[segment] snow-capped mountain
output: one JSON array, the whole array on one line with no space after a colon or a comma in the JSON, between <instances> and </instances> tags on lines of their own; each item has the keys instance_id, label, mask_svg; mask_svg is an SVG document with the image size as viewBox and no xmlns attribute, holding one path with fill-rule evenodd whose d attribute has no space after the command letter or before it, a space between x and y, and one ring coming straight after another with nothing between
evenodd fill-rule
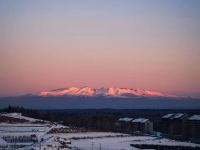
<instances>
[{"instance_id":1,"label":"snow-capped mountain","mask_svg":"<svg viewBox=\"0 0 200 150\"><path fill-rule=\"evenodd\" d=\"M178 109L200 109L200 99L194 99L190 97L183 97L171 95L164 94L160 92L154 91L137 89L121 88L101 88L97 89L89 87L81 87L83 88L75 87L71 87L69 88L65 88L48 91L41 92L29 95L20 96L12 97L0 97L0 108L4 108L10 106L8 105L12 105L21 106L26 108L43 109L103 109L107 108L112 109Z\"/></svg>"},{"instance_id":2,"label":"snow-capped mountain","mask_svg":"<svg viewBox=\"0 0 200 150\"><path fill-rule=\"evenodd\" d=\"M125 88L101 88L97 89L89 87L80 87L82 88L76 87L71 87L69 88L65 88L48 91L44 91L39 93L39 96L62 96L66 95L77 96L88 96L90 97L95 96L99 96L116 97L128 97L137 96L141 96L162 97L167 97L170 95L166 95L160 92L154 91L137 89Z\"/></svg>"}]
</instances>

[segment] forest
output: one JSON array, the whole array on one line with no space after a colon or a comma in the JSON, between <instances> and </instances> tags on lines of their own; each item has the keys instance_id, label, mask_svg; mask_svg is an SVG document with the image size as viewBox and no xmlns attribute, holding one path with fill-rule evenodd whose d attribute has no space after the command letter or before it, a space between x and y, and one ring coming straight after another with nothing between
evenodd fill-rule
<instances>
[{"instance_id":1,"label":"forest","mask_svg":"<svg viewBox=\"0 0 200 150\"><path fill-rule=\"evenodd\" d=\"M0 110L0 112L9 112L7 113L16 112L21 113L25 116L31 117L44 120L48 120L48 121L61 123L68 126L73 127L83 128L88 130L101 131L110 131L114 132L117 131L116 124L117 120L122 117L126 117L137 118L141 117L150 119L153 122L155 131L160 131L159 125L161 120L162 116L168 113L186 113L190 115L195 114L200 114L200 110L196 109L182 109L178 110L162 109L73 109L51 110L45 110L27 109L22 107L10 106L8 107ZM4 119L6 119L1 117L0 122Z\"/></svg>"}]
</instances>

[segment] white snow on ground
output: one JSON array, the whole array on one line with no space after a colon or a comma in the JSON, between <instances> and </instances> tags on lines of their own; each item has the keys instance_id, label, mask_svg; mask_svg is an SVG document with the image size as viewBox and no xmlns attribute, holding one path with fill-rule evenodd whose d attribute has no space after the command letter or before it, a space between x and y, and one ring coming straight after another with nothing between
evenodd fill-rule
<instances>
[{"instance_id":1,"label":"white snow on ground","mask_svg":"<svg viewBox=\"0 0 200 150\"><path fill-rule=\"evenodd\" d=\"M12 117L13 118L24 119L31 122L38 121L44 121L42 120L36 119L24 116L20 113L7 113L5 114L0 114L3 116Z\"/></svg>"},{"instance_id":2,"label":"white snow on ground","mask_svg":"<svg viewBox=\"0 0 200 150\"><path fill-rule=\"evenodd\" d=\"M72 143L72 147L77 147L81 149L82 150L86 150L99 149L101 148L103 150L123 150L121 149L128 150L132 150L132 149L136 150L138 148L133 148L130 146L130 142L128 141L129 139L122 137L124 138L105 138L99 139L101 138L95 139L79 140L73 140Z\"/></svg>"},{"instance_id":3,"label":"white snow on ground","mask_svg":"<svg viewBox=\"0 0 200 150\"><path fill-rule=\"evenodd\" d=\"M46 136L43 141L36 143L27 147L26 146L26 150L34 150L32 149L37 150L47 150L52 149L50 150L59 149L60 146L62 146L60 142L60 141L63 142L67 142L69 141L65 140L59 138L58 140L56 136ZM64 150L64 149L68 150L68 148L61 148ZM23 148L20 150L24 150Z\"/></svg>"},{"instance_id":4,"label":"white snow on ground","mask_svg":"<svg viewBox=\"0 0 200 150\"><path fill-rule=\"evenodd\" d=\"M132 140L132 144L148 144L157 145L161 145L176 146L187 146L196 147L200 147L200 144L198 144L187 142L176 141L174 140L163 138L154 138L156 139L149 140L133 141Z\"/></svg>"},{"instance_id":5,"label":"white snow on ground","mask_svg":"<svg viewBox=\"0 0 200 150\"><path fill-rule=\"evenodd\" d=\"M130 136L127 134L116 133L108 132L84 132L80 133L66 133L68 134L64 133L56 134L50 134L52 135L56 135L63 138L70 139L79 139L83 138L81 139L92 138L98 138L107 137L111 137L126 136Z\"/></svg>"},{"instance_id":6,"label":"white snow on ground","mask_svg":"<svg viewBox=\"0 0 200 150\"><path fill-rule=\"evenodd\" d=\"M3 136L16 136L14 137L21 136L29 136L33 135L33 134L37 136L38 139L40 139L45 135L46 135L48 131L52 129L54 126L53 124L52 126L48 124L32 124L28 123L27 125L27 123L21 124L23 123L17 124L11 124L5 123L1 123L0 126L0 140L1 140Z\"/></svg>"},{"instance_id":7,"label":"white snow on ground","mask_svg":"<svg viewBox=\"0 0 200 150\"><path fill-rule=\"evenodd\" d=\"M127 134L116 133L106 132L87 132L83 133L78 133L58 134L53 134L62 138L71 139L72 144L71 146L75 149L76 147L81 149L82 150L92 150L92 146L93 144L93 149L100 149L100 146L102 150L119 150L123 149L127 150L131 150L135 149L136 150L138 148L133 148L129 145L132 144L147 144L164 145L168 145L187 146L196 146L200 147L200 145L198 144L191 143L187 142L181 142L164 138L160 138L152 136L131 136Z\"/></svg>"},{"instance_id":8,"label":"white snow on ground","mask_svg":"<svg viewBox=\"0 0 200 150\"><path fill-rule=\"evenodd\" d=\"M131 122L136 123L144 123L148 121L149 121L149 119L143 118L138 118L136 119L135 119Z\"/></svg>"},{"instance_id":9,"label":"white snow on ground","mask_svg":"<svg viewBox=\"0 0 200 150\"><path fill-rule=\"evenodd\" d=\"M169 118L173 116L175 114L167 114L162 117L163 118Z\"/></svg>"},{"instance_id":10,"label":"white snow on ground","mask_svg":"<svg viewBox=\"0 0 200 150\"><path fill-rule=\"evenodd\" d=\"M24 132L44 132L50 127L49 125L41 124L20 124L22 123L18 124L19 123L15 124L1 123L0 124L0 133L15 132L19 133Z\"/></svg>"},{"instance_id":11,"label":"white snow on ground","mask_svg":"<svg viewBox=\"0 0 200 150\"><path fill-rule=\"evenodd\" d=\"M178 114L174 114L176 115L171 118L172 119L177 119L182 117L183 116L185 115L181 113L176 113Z\"/></svg>"},{"instance_id":12,"label":"white snow on ground","mask_svg":"<svg viewBox=\"0 0 200 150\"><path fill-rule=\"evenodd\" d=\"M57 128L55 129L60 128L68 128L70 127L59 124L55 124L57 125L53 128Z\"/></svg>"},{"instance_id":13,"label":"white snow on ground","mask_svg":"<svg viewBox=\"0 0 200 150\"><path fill-rule=\"evenodd\" d=\"M119 118L118 122L119 121L121 121L128 122L133 120L133 118Z\"/></svg>"},{"instance_id":14,"label":"white snow on ground","mask_svg":"<svg viewBox=\"0 0 200 150\"><path fill-rule=\"evenodd\" d=\"M92 150L92 146L94 150L95 149L100 149L100 146L102 150L123 150L121 149L128 150L137 150L137 148L131 147L130 144L147 144L164 145L168 145L187 146L196 146L200 147L200 145L198 144L191 143L187 142L181 142L163 138L160 139L160 138L148 136L131 136L127 137L113 137L107 138L109 137L99 138L87 139L71 140L72 142L72 148L73 146L75 150L76 146L82 150Z\"/></svg>"},{"instance_id":15,"label":"white snow on ground","mask_svg":"<svg viewBox=\"0 0 200 150\"><path fill-rule=\"evenodd\" d=\"M130 146L132 140L149 140L154 138L148 136L142 137L137 136L137 137L130 136L128 137L104 137L100 138L86 139L75 140L71 140L72 144L71 146L75 148L76 147L80 148L82 150L92 150L92 148L93 146L93 149L97 149L108 150L137 150L137 148L134 148Z\"/></svg>"},{"instance_id":16,"label":"white snow on ground","mask_svg":"<svg viewBox=\"0 0 200 150\"><path fill-rule=\"evenodd\" d=\"M58 125L59 126L52 124L39 124L23 123L13 124L5 123L1 123L0 126L0 149L2 145L3 146L7 146L8 150L13 144L16 145L26 145L26 147L22 148L21 149L21 150L25 149L28 150L33 148L36 149L47 149L51 148L54 149L58 149L61 144L57 138L56 137L58 136L54 135L53 136L48 134L47 134L52 128L56 127L56 128L60 127L64 127L66 126ZM6 137L10 137L12 138L17 137L30 136L32 135L36 135L38 140L38 142L37 143L22 141L24 142L10 143L7 142L2 138Z\"/></svg>"}]
</instances>

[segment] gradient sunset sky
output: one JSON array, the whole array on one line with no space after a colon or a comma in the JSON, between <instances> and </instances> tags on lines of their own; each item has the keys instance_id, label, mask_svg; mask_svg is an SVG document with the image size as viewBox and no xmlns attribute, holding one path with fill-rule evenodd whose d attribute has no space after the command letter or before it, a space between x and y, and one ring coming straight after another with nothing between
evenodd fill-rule
<instances>
[{"instance_id":1,"label":"gradient sunset sky","mask_svg":"<svg viewBox=\"0 0 200 150\"><path fill-rule=\"evenodd\" d=\"M121 87L147 89L176 94L195 96L200 96L200 0L93 0L6 0L0 0L0 96L21 95L46 90L64 87L79 86L77 87L88 86L97 88L102 87Z\"/></svg>"}]
</instances>

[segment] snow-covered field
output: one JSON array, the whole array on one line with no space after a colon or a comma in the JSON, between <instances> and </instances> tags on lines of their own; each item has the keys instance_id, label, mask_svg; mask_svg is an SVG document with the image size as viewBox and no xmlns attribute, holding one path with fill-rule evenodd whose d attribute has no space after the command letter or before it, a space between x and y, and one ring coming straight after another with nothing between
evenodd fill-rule
<instances>
[{"instance_id":1,"label":"snow-covered field","mask_svg":"<svg viewBox=\"0 0 200 150\"><path fill-rule=\"evenodd\" d=\"M122 137L120 136L126 137L130 135L126 134L118 133L106 132L84 132L80 133L69 133L65 134L67 133L56 134L56 135L63 138L72 139L88 139L95 138L110 137ZM51 135L55 135L55 134L51 134Z\"/></svg>"},{"instance_id":2,"label":"snow-covered field","mask_svg":"<svg viewBox=\"0 0 200 150\"><path fill-rule=\"evenodd\" d=\"M189 146L196 147L200 148L200 144L196 144L187 142L181 142L164 138L161 138L153 136L132 136L128 134L117 133L107 132L91 132L69 133L57 133L47 134L51 129L58 128L70 128L59 124L54 124L47 122L40 124L32 123L37 120L32 118L26 117L16 113L6 114L7 116L26 119L29 122L23 123L17 123L13 124L5 123L0 123L0 148L4 146L8 148L13 144L5 141L3 137L7 136L14 137L37 135L38 140L35 144L35 142L31 142L21 141L24 143L14 143L14 146L18 144L21 145L25 145L24 149L28 150L29 149L57 149L62 147L64 149L68 149L68 147L72 147L73 150L78 150L76 149L85 150L94 150L98 149L105 150L137 150L137 148L131 147L130 144L143 144L166 145ZM70 143L71 140L71 145Z\"/></svg>"},{"instance_id":3,"label":"snow-covered field","mask_svg":"<svg viewBox=\"0 0 200 150\"><path fill-rule=\"evenodd\" d=\"M17 124L19 123L15 124L1 123L0 126L0 133L17 132L21 133L24 132L45 132L50 126L43 124L29 124L31 123L25 124L21 124L23 123Z\"/></svg>"},{"instance_id":4,"label":"snow-covered field","mask_svg":"<svg viewBox=\"0 0 200 150\"><path fill-rule=\"evenodd\" d=\"M20 113L5 113L7 114L2 114L0 115L5 116L19 119L23 119L31 122L38 121L43 121L41 120L32 118L24 116Z\"/></svg>"},{"instance_id":5,"label":"snow-covered field","mask_svg":"<svg viewBox=\"0 0 200 150\"><path fill-rule=\"evenodd\" d=\"M181 142L173 140L162 138L155 137L149 136L128 136L118 137L120 136L114 137L104 137L100 138L98 135L102 133L92 133L93 134L93 138L80 139L76 140L72 139L71 142L72 142L71 146L75 149L80 148L78 149L85 150L99 149L104 150L137 150L137 148L131 147L130 144L147 144L164 145L168 145L185 146L189 146L196 147L194 146L200 147L200 145L198 144L191 143L187 142ZM91 132L84 135L86 136L85 137L89 136L87 134L90 134L91 136ZM106 133L104 133L101 135L105 134L106 136Z\"/></svg>"},{"instance_id":6,"label":"snow-covered field","mask_svg":"<svg viewBox=\"0 0 200 150\"><path fill-rule=\"evenodd\" d=\"M137 150L137 148L133 148L130 146L132 138L134 137L113 137L107 138L109 137L105 137L103 138L84 139L76 140L71 140L72 144L71 145L73 149L80 148L78 149L85 150L99 149L104 150L134 150L132 149Z\"/></svg>"},{"instance_id":7,"label":"snow-covered field","mask_svg":"<svg viewBox=\"0 0 200 150\"><path fill-rule=\"evenodd\" d=\"M70 140L72 149L90 150L94 149L109 150L137 150L137 148L131 147L130 144L147 144L164 145L168 145L189 146L196 146L200 147L200 145L192 143L186 142L181 142L168 139L155 137L151 136L131 136L127 134L116 133L108 132L86 132L82 133L73 133L53 134L46 134L46 132L43 136L44 140L41 144L43 146L52 145L56 147L60 144L54 140L58 137L62 139ZM31 148L39 148L38 144L31 146Z\"/></svg>"},{"instance_id":8,"label":"snow-covered field","mask_svg":"<svg viewBox=\"0 0 200 150\"><path fill-rule=\"evenodd\" d=\"M109 150L123 150L121 149L128 150L137 150L137 148L131 147L130 144L147 144L164 145L168 145L185 146L189 146L196 147L194 146L200 147L200 145L198 144L191 143L187 142L182 142L164 138L161 138L153 136L133 136L126 134L107 132L86 132L82 133L77 133L57 134L52 134L50 135L57 136L71 140L71 146L73 149L90 150L94 149Z\"/></svg>"}]
</instances>

